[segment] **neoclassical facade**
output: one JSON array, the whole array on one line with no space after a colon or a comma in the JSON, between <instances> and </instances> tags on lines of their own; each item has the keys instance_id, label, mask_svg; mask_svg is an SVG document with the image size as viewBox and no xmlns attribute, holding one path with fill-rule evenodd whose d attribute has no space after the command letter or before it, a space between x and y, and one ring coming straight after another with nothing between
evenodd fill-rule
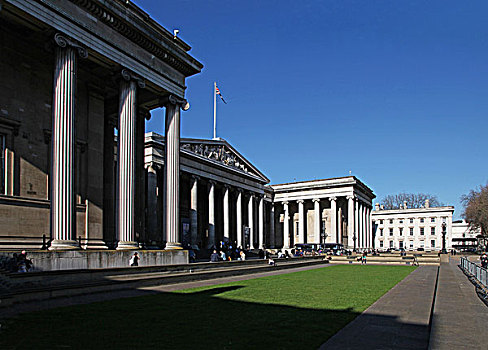
<instances>
[{"instance_id":1,"label":"neoclassical facade","mask_svg":"<svg viewBox=\"0 0 488 350\"><path fill-rule=\"evenodd\" d=\"M254 249L269 246L269 236L272 229L272 223L270 218L272 199L266 186L270 180L263 174L226 141L222 139L182 139L180 147L180 218L181 244L206 249L218 246L220 241L237 242L238 246ZM149 244L155 247L165 247L164 237L161 233L164 226L164 197L169 195L164 192L165 164L164 157L166 144L164 137L155 133L147 133L146 140L145 161L147 172L147 232Z\"/></svg>"},{"instance_id":2,"label":"neoclassical facade","mask_svg":"<svg viewBox=\"0 0 488 350\"><path fill-rule=\"evenodd\" d=\"M375 197L372 190L354 176L273 185L272 186L275 219L275 244L282 247L289 248L298 243L338 243L349 249L358 249L371 248L373 244L370 220L372 205L372 201Z\"/></svg>"},{"instance_id":3,"label":"neoclassical facade","mask_svg":"<svg viewBox=\"0 0 488 350\"><path fill-rule=\"evenodd\" d=\"M165 133L167 146L163 157L165 161L165 222L162 234L168 248L180 248L179 223L179 178L180 111L189 108L185 98L186 78L200 72L202 65L189 54L190 47L156 22L146 13L129 1L117 0L5 0L0 2L0 144L2 153L0 208L0 248L39 248L48 246L52 249L106 248L129 249L139 247L139 242L146 239L144 144L145 119L150 118L150 109L166 107Z\"/></svg>"},{"instance_id":4,"label":"neoclassical facade","mask_svg":"<svg viewBox=\"0 0 488 350\"><path fill-rule=\"evenodd\" d=\"M299 243L339 243L348 248L369 248L373 245L370 222L371 204L375 194L354 176L274 185L268 185L269 179L254 166L224 139L182 139L180 147L180 219L181 241L183 245L209 249L224 241L236 242L237 246L253 249L276 248L290 249ZM164 158L165 141L163 136L150 132L146 136L145 162L147 171L147 231L151 246L162 247L166 244L161 233L164 226Z\"/></svg>"},{"instance_id":5,"label":"neoclassical facade","mask_svg":"<svg viewBox=\"0 0 488 350\"><path fill-rule=\"evenodd\" d=\"M375 209L372 213L372 222L374 229L374 247L378 249L395 249L416 250L421 248L427 251L441 251L443 243L443 224L445 224L445 233L446 249L452 248L452 231L453 225L452 218L454 210L454 206L430 207L428 199L422 208L408 208L405 203L403 208L388 210L381 209L380 203L375 204Z\"/></svg>"}]
</instances>

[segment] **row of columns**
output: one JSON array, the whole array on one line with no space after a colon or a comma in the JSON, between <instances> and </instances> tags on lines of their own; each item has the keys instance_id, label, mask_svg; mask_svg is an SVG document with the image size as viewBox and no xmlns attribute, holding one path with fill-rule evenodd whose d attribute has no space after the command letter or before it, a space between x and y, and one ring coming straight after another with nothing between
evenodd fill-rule
<instances>
[{"instance_id":1,"label":"row of columns","mask_svg":"<svg viewBox=\"0 0 488 350\"><path fill-rule=\"evenodd\" d=\"M54 38L57 45L55 58L53 108L53 138L52 183L51 203L52 241L50 249L72 249L79 248L75 238L74 193L74 149L75 101L77 57L87 58L87 50L74 41L61 34L57 33ZM135 237L136 131L137 107L137 89L146 87L144 82L139 76L123 68L119 92L118 166L117 249L134 249L139 247ZM179 177L180 107L188 108L186 101L170 95L164 103L166 110L166 123L165 127L166 143L165 162L166 166L165 197L167 248L180 248L179 227Z\"/></svg>"},{"instance_id":2,"label":"row of columns","mask_svg":"<svg viewBox=\"0 0 488 350\"><path fill-rule=\"evenodd\" d=\"M361 201L355 196L347 196L347 207L348 209L347 226L348 248L372 248L373 243L370 220L371 214L371 207ZM337 243L341 243L340 231L338 229L338 222L337 197L327 197L330 202L331 214L330 220L331 224L331 230L330 235ZM284 222L283 227L283 245L285 249L291 248L291 244L289 228L290 226L289 201L283 201ZM320 207L321 197L312 199L314 206L314 235L317 241L312 243L319 243L321 232L322 217ZM305 224L304 199L297 200L298 208L298 243L305 243ZM274 240L274 237L270 239Z\"/></svg>"},{"instance_id":3,"label":"row of columns","mask_svg":"<svg viewBox=\"0 0 488 350\"><path fill-rule=\"evenodd\" d=\"M252 193L249 195L248 208L249 243L251 249L260 248L264 248L264 197L259 194L258 209L258 221L257 230L258 246L254 245L256 230L254 226L254 199L256 195ZM199 176L192 175L191 179L190 204L190 229L191 245L196 247L198 239L198 182L201 180ZM216 206L215 199L215 190L216 182L212 180L208 180L208 240L207 249L217 245L215 233L216 216L215 211ZM230 186L224 183L223 188L223 239L228 241L231 239L230 200ZM236 238L237 246L243 246L244 242L243 222L242 211L243 209L242 204L243 190L238 188L237 191L235 207L236 207Z\"/></svg>"}]
</instances>

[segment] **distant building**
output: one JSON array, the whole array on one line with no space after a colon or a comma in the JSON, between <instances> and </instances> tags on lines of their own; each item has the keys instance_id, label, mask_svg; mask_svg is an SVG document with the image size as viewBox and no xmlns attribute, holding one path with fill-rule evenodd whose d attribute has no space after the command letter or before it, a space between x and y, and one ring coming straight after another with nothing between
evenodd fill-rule
<instances>
[{"instance_id":1,"label":"distant building","mask_svg":"<svg viewBox=\"0 0 488 350\"><path fill-rule=\"evenodd\" d=\"M481 229L475 230L471 230L468 223L463 220L453 221L452 228L452 247L460 250L464 250L474 248L476 248L478 244L478 237L481 233Z\"/></svg>"},{"instance_id":2,"label":"distant building","mask_svg":"<svg viewBox=\"0 0 488 350\"><path fill-rule=\"evenodd\" d=\"M375 205L375 209L372 213L372 220L374 235L374 247L378 249L397 249L416 250L421 248L427 251L439 251L442 249L443 233L443 223L445 223L445 231L446 249L452 248L452 230L453 228L452 217L454 210L454 206L432 207L429 206L429 202L427 199L423 208L407 208L405 203L403 208L388 210L381 209L378 203Z\"/></svg>"}]
</instances>

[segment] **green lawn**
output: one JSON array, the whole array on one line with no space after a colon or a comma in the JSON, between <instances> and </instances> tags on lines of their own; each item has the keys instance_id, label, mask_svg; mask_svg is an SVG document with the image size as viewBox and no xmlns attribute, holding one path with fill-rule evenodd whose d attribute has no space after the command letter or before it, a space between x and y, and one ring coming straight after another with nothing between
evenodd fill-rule
<instances>
[{"instance_id":1,"label":"green lawn","mask_svg":"<svg viewBox=\"0 0 488 350\"><path fill-rule=\"evenodd\" d=\"M65 348L88 349L145 349L152 348L171 349L315 349L344 326L416 268L407 266L382 266L339 265L324 268L181 291L55 309L27 314L4 323L0 335L0 349L52 349Z\"/></svg>"}]
</instances>

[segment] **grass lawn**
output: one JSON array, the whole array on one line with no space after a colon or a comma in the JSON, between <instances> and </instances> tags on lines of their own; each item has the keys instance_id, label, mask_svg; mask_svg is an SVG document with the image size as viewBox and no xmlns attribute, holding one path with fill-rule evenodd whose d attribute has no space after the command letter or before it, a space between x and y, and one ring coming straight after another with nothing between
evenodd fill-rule
<instances>
[{"instance_id":1,"label":"grass lawn","mask_svg":"<svg viewBox=\"0 0 488 350\"><path fill-rule=\"evenodd\" d=\"M200 288L55 309L23 315L4 323L0 335L0 349L57 349L61 348L90 349L146 349L150 348L173 349L315 349L353 319L416 268L408 266L381 266L340 265L329 267Z\"/></svg>"}]
</instances>

